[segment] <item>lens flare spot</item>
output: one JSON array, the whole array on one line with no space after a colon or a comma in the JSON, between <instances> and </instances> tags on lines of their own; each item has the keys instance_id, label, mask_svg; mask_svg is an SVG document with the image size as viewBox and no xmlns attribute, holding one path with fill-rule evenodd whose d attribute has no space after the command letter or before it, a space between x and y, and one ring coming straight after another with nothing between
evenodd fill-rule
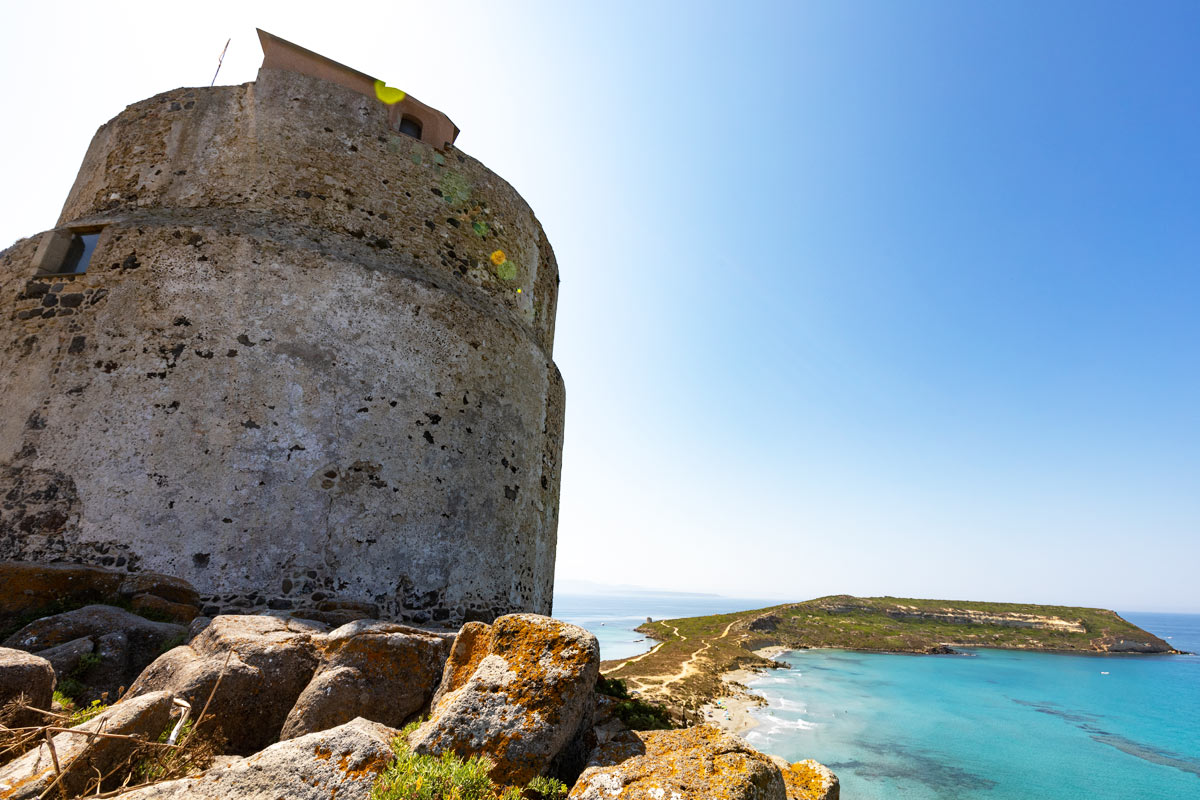
<instances>
[{"instance_id":1,"label":"lens flare spot","mask_svg":"<svg viewBox=\"0 0 1200 800\"><path fill-rule=\"evenodd\" d=\"M374 87L377 98L381 101L389 105L393 105L403 100L407 96L404 91L388 86L381 80L375 80Z\"/></svg>"},{"instance_id":2,"label":"lens flare spot","mask_svg":"<svg viewBox=\"0 0 1200 800\"><path fill-rule=\"evenodd\" d=\"M507 260L506 256L502 250L496 250L491 254L490 258L493 264L498 267L505 263Z\"/></svg>"}]
</instances>

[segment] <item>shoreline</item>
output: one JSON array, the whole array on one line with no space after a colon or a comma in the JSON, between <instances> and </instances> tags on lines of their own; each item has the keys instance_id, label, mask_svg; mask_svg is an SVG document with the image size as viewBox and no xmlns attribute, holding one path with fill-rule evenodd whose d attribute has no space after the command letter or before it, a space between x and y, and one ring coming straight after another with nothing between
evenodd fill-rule
<instances>
[{"instance_id":1,"label":"shoreline","mask_svg":"<svg viewBox=\"0 0 1200 800\"><path fill-rule=\"evenodd\" d=\"M751 714L752 709L768 707L766 699L752 693L745 683L766 672L767 668L741 668L724 673L719 677L730 694L707 702L699 708L704 721L715 725L725 732L744 739L743 735L760 724ZM772 660L783 653L788 652L793 648L775 645L754 651L755 655Z\"/></svg>"}]
</instances>

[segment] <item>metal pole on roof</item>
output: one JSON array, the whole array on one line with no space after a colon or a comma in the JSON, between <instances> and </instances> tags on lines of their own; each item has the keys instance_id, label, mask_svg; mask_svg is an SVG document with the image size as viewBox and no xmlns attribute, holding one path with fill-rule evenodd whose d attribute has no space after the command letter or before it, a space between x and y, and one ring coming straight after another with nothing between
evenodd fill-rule
<instances>
[{"instance_id":1,"label":"metal pole on roof","mask_svg":"<svg viewBox=\"0 0 1200 800\"><path fill-rule=\"evenodd\" d=\"M232 38L228 38L226 44L219 58L217 70L214 74L210 87L215 86L215 81L221 67L225 55Z\"/></svg>"}]
</instances>

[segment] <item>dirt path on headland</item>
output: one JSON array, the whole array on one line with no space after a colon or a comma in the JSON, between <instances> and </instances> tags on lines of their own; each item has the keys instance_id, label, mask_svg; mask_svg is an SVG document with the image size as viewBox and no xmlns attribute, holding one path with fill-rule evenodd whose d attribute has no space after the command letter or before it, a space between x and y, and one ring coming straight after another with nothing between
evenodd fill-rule
<instances>
[{"instance_id":1,"label":"dirt path on headland","mask_svg":"<svg viewBox=\"0 0 1200 800\"><path fill-rule=\"evenodd\" d=\"M663 647L670 644L678 645L688 641L688 637L680 633L678 627L672 626L674 637L660 643L646 653L623 661L602 671L604 676L619 677L625 680L628 686L647 698L669 699L671 687L697 674L700 670L697 664L713 646L714 641L727 638L737 619L727 624L720 635L711 639L701 639L698 647L671 652L671 661L661 665L672 671L661 672L654 670L644 674L616 675L641 660L657 655Z\"/></svg>"},{"instance_id":2,"label":"dirt path on headland","mask_svg":"<svg viewBox=\"0 0 1200 800\"><path fill-rule=\"evenodd\" d=\"M683 663L679 672L666 678L659 686L660 689L664 688L669 685L679 682L695 671L694 665L697 659L712 647L712 640L706 640L701 648L693 652L691 656ZM721 635L716 638L721 639L727 638L730 630L736 620L727 625Z\"/></svg>"}]
</instances>

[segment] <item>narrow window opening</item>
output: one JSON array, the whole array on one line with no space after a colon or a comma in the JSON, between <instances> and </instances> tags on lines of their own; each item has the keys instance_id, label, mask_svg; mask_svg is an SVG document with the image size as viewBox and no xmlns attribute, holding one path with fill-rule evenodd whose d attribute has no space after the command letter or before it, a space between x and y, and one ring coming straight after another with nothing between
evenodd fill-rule
<instances>
[{"instance_id":1,"label":"narrow window opening","mask_svg":"<svg viewBox=\"0 0 1200 800\"><path fill-rule=\"evenodd\" d=\"M405 115L401 118L399 126L399 132L406 135L410 136L419 140L422 134L422 127L421 123L411 116Z\"/></svg>"},{"instance_id":2,"label":"narrow window opening","mask_svg":"<svg viewBox=\"0 0 1200 800\"><path fill-rule=\"evenodd\" d=\"M99 231L91 233L78 233L73 235L65 257L59 270L59 274L83 274L86 270L100 235Z\"/></svg>"}]
</instances>

